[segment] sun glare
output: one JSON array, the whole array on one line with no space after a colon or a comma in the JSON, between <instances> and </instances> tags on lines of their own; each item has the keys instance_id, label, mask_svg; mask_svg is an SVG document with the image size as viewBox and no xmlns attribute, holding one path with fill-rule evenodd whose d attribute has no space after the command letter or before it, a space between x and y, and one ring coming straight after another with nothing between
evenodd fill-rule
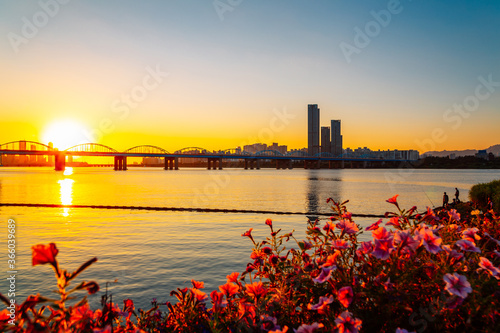
<instances>
[{"instance_id":1,"label":"sun glare","mask_svg":"<svg viewBox=\"0 0 500 333\"><path fill-rule=\"evenodd\" d=\"M60 150L64 150L78 144L87 142L85 135L86 132L84 126L73 120L62 120L51 123L45 130L42 137L43 143L47 144L52 141L54 148L58 148Z\"/></svg>"}]
</instances>

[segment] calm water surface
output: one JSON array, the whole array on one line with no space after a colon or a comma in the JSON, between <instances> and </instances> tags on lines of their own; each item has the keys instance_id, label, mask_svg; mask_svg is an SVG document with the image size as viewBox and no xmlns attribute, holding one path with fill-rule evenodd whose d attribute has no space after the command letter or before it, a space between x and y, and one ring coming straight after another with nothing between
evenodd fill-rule
<instances>
[{"instance_id":1,"label":"calm water surface","mask_svg":"<svg viewBox=\"0 0 500 333\"><path fill-rule=\"evenodd\" d=\"M169 293L176 288L190 286L190 279L205 281L205 292L209 292L225 282L227 275L234 271L242 272L250 260L251 242L240 234L252 227L255 239L266 237L269 229L264 223L266 218L272 218L275 224L286 232L295 229L297 238L303 238L307 217L298 215L237 214L53 208L0 207L3 229L6 236L8 217L17 220L17 277L18 301L22 301L30 294L39 292L47 296L56 287L51 268L43 266L31 267L31 245L42 243L55 242L60 250L58 257L63 268L73 270L86 260L98 256L98 262L89 268L82 278L96 280L103 290L106 281L119 280L108 287L116 301L131 297L139 307L147 307L154 296L160 301L170 300ZM176 171L148 168L131 168L127 171L118 172L104 168L76 168L65 173L54 171L50 168L11 168L1 167L0 172L0 201L4 203L37 203L190 207L312 212L330 212L326 199L349 200L348 208L352 213L381 214L392 207L384 200L398 193L401 207L418 206L419 210L440 205L444 190L453 198L455 187L459 188L462 200L466 199L471 185L500 178L500 170L374 170L370 169L318 170L278 170L270 169L252 170L230 169L223 170L183 169ZM6 237L2 237L0 254L1 268L6 267ZM8 288L3 277L0 281L0 292L6 295ZM89 298L96 308L102 293ZM374 219L356 219L363 226L373 223Z\"/></svg>"}]
</instances>

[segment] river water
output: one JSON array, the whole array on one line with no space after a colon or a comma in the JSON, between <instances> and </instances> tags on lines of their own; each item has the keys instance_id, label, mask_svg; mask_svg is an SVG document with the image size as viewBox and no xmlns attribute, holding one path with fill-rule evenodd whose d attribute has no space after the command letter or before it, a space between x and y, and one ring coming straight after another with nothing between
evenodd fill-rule
<instances>
[{"instance_id":1,"label":"river water","mask_svg":"<svg viewBox=\"0 0 500 333\"><path fill-rule=\"evenodd\" d=\"M294 229L297 238L303 238L307 219L306 215L283 215L248 213L208 213L77 208L50 208L0 207L3 233L0 259L3 275L7 276L7 220L12 217L16 222L16 262L18 273L16 277L16 298L19 303L29 295L39 293L48 297L55 288L53 273L48 266L31 267L31 245L54 242L60 250L58 257L62 268L72 271L89 258L98 257L98 261L81 276L84 280L94 279L101 285L101 292L89 298L96 309L106 282L119 281L109 285L109 290L120 305L123 299L132 298L138 307L148 307L153 297L162 302L170 299L169 292L177 288L189 286L192 279L206 282L204 291L209 292L225 282L227 275L234 271L242 272L250 260L252 245L249 239L240 235L251 227L256 240L266 237L269 229L264 222L267 218L273 219L275 226L287 232ZM428 206L440 206L444 190L453 198L456 186L460 191L460 200L466 200L471 186L477 183L500 179L500 170L398 170L353 169L333 170L278 170L272 169L250 170L235 169L215 170L189 168L173 171L151 168L131 168L127 171L115 171L105 168L69 168L64 172L56 172L51 168L15 168L1 167L0 172L0 203L24 203L147 206L261 210L283 212L330 212L326 199L349 200L348 210L358 214L382 214L393 207L384 201L398 193L401 207L409 208L415 204L421 212ZM5 278L0 278L0 293L7 294L8 286ZM357 218L356 222L364 226L373 222L376 218Z\"/></svg>"}]
</instances>

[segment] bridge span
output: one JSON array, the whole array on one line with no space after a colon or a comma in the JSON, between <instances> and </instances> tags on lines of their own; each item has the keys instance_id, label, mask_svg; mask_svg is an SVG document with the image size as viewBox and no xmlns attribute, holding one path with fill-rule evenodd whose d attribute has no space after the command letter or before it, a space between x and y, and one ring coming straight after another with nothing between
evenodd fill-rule
<instances>
[{"instance_id":1,"label":"bridge span","mask_svg":"<svg viewBox=\"0 0 500 333\"><path fill-rule=\"evenodd\" d=\"M74 146L65 150L60 151L42 143L24 140L7 143L0 145L0 166L2 156L25 156L29 155L50 157L56 171L65 170L67 156L78 156L83 157L88 156L109 157L114 159L114 170L128 170L127 158L140 157L148 157L163 158L163 165L165 170L179 170L180 159L189 159L204 160L208 170L222 170L224 162L237 162L245 169L260 169L263 163L278 169L291 169L295 167L302 167L307 169L330 168L344 168L347 162L350 167L369 167L375 164L382 166L387 164L394 165L404 162L412 162L405 159L383 159L370 156L357 157L344 155L340 156L334 156L328 153L323 153L313 156L308 156L303 153L285 154L272 150L262 151L252 154L235 149L213 152L197 147L188 147L174 152L170 152L160 147L149 145L136 146L121 152L107 146L96 143L87 143Z\"/></svg>"}]
</instances>

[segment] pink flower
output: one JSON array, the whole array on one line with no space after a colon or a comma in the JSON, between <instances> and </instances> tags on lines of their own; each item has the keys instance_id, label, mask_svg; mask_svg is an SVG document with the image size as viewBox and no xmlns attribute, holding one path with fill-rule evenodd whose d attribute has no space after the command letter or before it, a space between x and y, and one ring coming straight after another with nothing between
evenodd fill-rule
<instances>
[{"instance_id":1,"label":"pink flower","mask_svg":"<svg viewBox=\"0 0 500 333\"><path fill-rule=\"evenodd\" d=\"M392 236L384 227L380 227L377 229L372 231L372 235L374 239L379 239L379 240L392 238Z\"/></svg>"},{"instance_id":2,"label":"pink flower","mask_svg":"<svg viewBox=\"0 0 500 333\"><path fill-rule=\"evenodd\" d=\"M500 269L494 266L488 259L484 257L480 257L480 261L479 265L480 267L478 270L478 271L483 270L485 270L498 280L500 279Z\"/></svg>"},{"instance_id":3,"label":"pink flower","mask_svg":"<svg viewBox=\"0 0 500 333\"><path fill-rule=\"evenodd\" d=\"M475 243L465 239L464 239L457 241L455 244L463 250L466 251L472 252L481 253L481 250L475 246Z\"/></svg>"},{"instance_id":4,"label":"pink flower","mask_svg":"<svg viewBox=\"0 0 500 333\"><path fill-rule=\"evenodd\" d=\"M216 312L227 305L227 301L224 301L223 298L224 294L215 290L210 293L210 298L211 296L214 311L216 311Z\"/></svg>"},{"instance_id":5,"label":"pink flower","mask_svg":"<svg viewBox=\"0 0 500 333\"><path fill-rule=\"evenodd\" d=\"M451 258L458 260L462 259L464 255L463 254L463 253L458 252L450 247L449 245L443 245L442 248Z\"/></svg>"},{"instance_id":6,"label":"pink flower","mask_svg":"<svg viewBox=\"0 0 500 333\"><path fill-rule=\"evenodd\" d=\"M336 268L336 259L340 254L340 252L339 251L335 251L335 253L331 255L328 256L325 263L321 266L326 268L327 267Z\"/></svg>"},{"instance_id":7,"label":"pink flower","mask_svg":"<svg viewBox=\"0 0 500 333\"><path fill-rule=\"evenodd\" d=\"M194 281L196 280L191 280L191 282L194 288L199 289L205 288L204 287L204 282Z\"/></svg>"},{"instance_id":8,"label":"pink flower","mask_svg":"<svg viewBox=\"0 0 500 333\"><path fill-rule=\"evenodd\" d=\"M379 226L379 224L381 224L383 222L382 219L379 219L378 221L372 224L368 227L367 226L366 231L376 230Z\"/></svg>"},{"instance_id":9,"label":"pink flower","mask_svg":"<svg viewBox=\"0 0 500 333\"><path fill-rule=\"evenodd\" d=\"M228 297L229 297L237 293L239 288L238 287L238 286L230 282L226 283L226 284L219 286L219 290Z\"/></svg>"},{"instance_id":10,"label":"pink flower","mask_svg":"<svg viewBox=\"0 0 500 333\"><path fill-rule=\"evenodd\" d=\"M391 218L390 219L385 225L389 226L393 226L398 227L400 226L399 222L399 218L400 217L396 216Z\"/></svg>"},{"instance_id":11,"label":"pink flower","mask_svg":"<svg viewBox=\"0 0 500 333\"><path fill-rule=\"evenodd\" d=\"M444 275L443 279L446 283L445 290L447 290L450 294L454 294L462 298L466 298L468 294L473 291L470 285L465 276L456 273L450 274L448 273Z\"/></svg>"},{"instance_id":12,"label":"pink flower","mask_svg":"<svg viewBox=\"0 0 500 333\"><path fill-rule=\"evenodd\" d=\"M246 287L247 293L257 299L266 294L267 293L267 289L264 287L262 282L258 281L251 284L247 284Z\"/></svg>"},{"instance_id":13,"label":"pink flower","mask_svg":"<svg viewBox=\"0 0 500 333\"><path fill-rule=\"evenodd\" d=\"M308 304L307 307L309 310L313 310L318 311L319 314L325 314L325 309L327 306L327 305L332 303L334 299L332 295L331 295L328 297L320 296L319 302L317 304L311 305L313 304Z\"/></svg>"},{"instance_id":14,"label":"pink flower","mask_svg":"<svg viewBox=\"0 0 500 333\"><path fill-rule=\"evenodd\" d=\"M349 286L345 286L347 287L342 287L342 288L338 290L338 294L337 295L338 299L343 306L347 308L348 308L351 303L353 299L353 292L351 287Z\"/></svg>"},{"instance_id":15,"label":"pink flower","mask_svg":"<svg viewBox=\"0 0 500 333\"><path fill-rule=\"evenodd\" d=\"M271 227L272 229L272 220L268 218L267 220L266 218L265 224Z\"/></svg>"},{"instance_id":16,"label":"pink flower","mask_svg":"<svg viewBox=\"0 0 500 333\"><path fill-rule=\"evenodd\" d=\"M250 229L241 235L244 237L249 237L252 241L253 243L254 241L254 240L251 234L251 233L253 229L254 228L250 228Z\"/></svg>"},{"instance_id":17,"label":"pink flower","mask_svg":"<svg viewBox=\"0 0 500 333\"><path fill-rule=\"evenodd\" d=\"M317 283L323 283L326 281L331 278L331 273L334 268L332 267L323 267L321 270L320 274L315 278L313 278L313 281Z\"/></svg>"},{"instance_id":18,"label":"pink flower","mask_svg":"<svg viewBox=\"0 0 500 333\"><path fill-rule=\"evenodd\" d=\"M203 292L198 289L194 288L191 288L191 292L195 295L196 299L200 302L204 302L208 297L207 294Z\"/></svg>"},{"instance_id":19,"label":"pink flower","mask_svg":"<svg viewBox=\"0 0 500 333\"><path fill-rule=\"evenodd\" d=\"M375 239L375 245L374 249L371 254L375 257L379 259L384 260L388 259L390 257L390 253L394 250L393 244L392 237L391 238L381 239Z\"/></svg>"},{"instance_id":20,"label":"pink flower","mask_svg":"<svg viewBox=\"0 0 500 333\"><path fill-rule=\"evenodd\" d=\"M358 226L354 223L346 219L342 219L336 225L336 227L340 229L343 233L348 234L355 234L358 230L359 232Z\"/></svg>"},{"instance_id":21,"label":"pink flower","mask_svg":"<svg viewBox=\"0 0 500 333\"><path fill-rule=\"evenodd\" d=\"M451 219L455 220L456 221L460 221L460 214L455 210L457 209L453 209L448 212L448 213Z\"/></svg>"},{"instance_id":22,"label":"pink flower","mask_svg":"<svg viewBox=\"0 0 500 333\"><path fill-rule=\"evenodd\" d=\"M427 209L426 213L423 217L424 220L428 218L432 220L439 220L439 219L435 214L435 213L431 208L427 207Z\"/></svg>"},{"instance_id":23,"label":"pink flower","mask_svg":"<svg viewBox=\"0 0 500 333\"><path fill-rule=\"evenodd\" d=\"M324 325L320 323L315 322L311 325L303 324L294 332L297 333L314 333L315 330L324 327Z\"/></svg>"},{"instance_id":24,"label":"pink flower","mask_svg":"<svg viewBox=\"0 0 500 333\"><path fill-rule=\"evenodd\" d=\"M409 332L405 329L397 328L396 331L396 333L410 333L410 332ZM412 332L411 333L415 333L415 331Z\"/></svg>"},{"instance_id":25,"label":"pink flower","mask_svg":"<svg viewBox=\"0 0 500 333\"><path fill-rule=\"evenodd\" d=\"M361 327L362 325L362 321L356 318L352 318L350 312L346 311L344 311L340 316L335 319L336 324L337 324L336 328L338 329L339 333L357 333Z\"/></svg>"},{"instance_id":26,"label":"pink flower","mask_svg":"<svg viewBox=\"0 0 500 333\"><path fill-rule=\"evenodd\" d=\"M345 219L347 219L351 220L352 217L352 213L350 212L344 212L346 213L342 213L341 217Z\"/></svg>"},{"instance_id":27,"label":"pink flower","mask_svg":"<svg viewBox=\"0 0 500 333\"><path fill-rule=\"evenodd\" d=\"M393 204L397 206L398 206L397 199L397 198L399 195L397 194L395 195L389 199L386 200L386 202Z\"/></svg>"},{"instance_id":28,"label":"pink flower","mask_svg":"<svg viewBox=\"0 0 500 333\"><path fill-rule=\"evenodd\" d=\"M360 245L359 251L364 254L368 254L369 253L373 250L373 246L371 242L362 242Z\"/></svg>"},{"instance_id":29,"label":"pink flower","mask_svg":"<svg viewBox=\"0 0 500 333\"><path fill-rule=\"evenodd\" d=\"M238 272L234 272L230 274L231 275L226 276L227 280L227 282L232 282L237 283L239 274Z\"/></svg>"},{"instance_id":30,"label":"pink flower","mask_svg":"<svg viewBox=\"0 0 500 333\"><path fill-rule=\"evenodd\" d=\"M399 231L394 234L394 244L399 245L401 249L402 252L406 253L410 253L415 252L419 244L419 241L415 240L411 235L411 234L410 230L402 230L404 231Z\"/></svg>"},{"instance_id":31,"label":"pink flower","mask_svg":"<svg viewBox=\"0 0 500 333\"><path fill-rule=\"evenodd\" d=\"M32 246L32 264L33 266L41 264L45 264L48 263L56 267L57 263L56 262L56 257L58 253L58 249L54 243L50 243L49 245L40 244Z\"/></svg>"},{"instance_id":32,"label":"pink flower","mask_svg":"<svg viewBox=\"0 0 500 333\"><path fill-rule=\"evenodd\" d=\"M333 231L335 227L334 223L331 221L326 221L325 226L323 228L327 233L331 231L333 232Z\"/></svg>"},{"instance_id":33,"label":"pink flower","mask_svg":"<svg viewBox=\"0 0 500 333\"><path fill-rule=\"evenodd\" d=\"M479 240L482 238L476 233L479 231L478 228L474 227L472 228L467 228L466 230L462 231L462 238L470 241L471 242L475 242L475 240Z\"/></svg>"},{"instance_id":34,"label":"pink flower","mask_svg":"<svg viewBox=\"0 0 500 333\"><path fill-rule=\"evenodd\" d=\"M417 236L418 238L427 250L429 252L435 254L436 254L443 249L440 248L441 242L442 244L442 239L434 234L430 229L425 228L418 231L418 235Z\"/></svg>"},{"instance_id":35,"label":"pink flower","mask_svg":"<svg viewBox=\"0 0 500 333\"><path fill-rule=\"evenodd\" d=\"M342 239L338 239L334 241L332 245L333 248L336 249L340 250L349 248L350 246L348 242Z\"/></svg>"}]
</instances>

